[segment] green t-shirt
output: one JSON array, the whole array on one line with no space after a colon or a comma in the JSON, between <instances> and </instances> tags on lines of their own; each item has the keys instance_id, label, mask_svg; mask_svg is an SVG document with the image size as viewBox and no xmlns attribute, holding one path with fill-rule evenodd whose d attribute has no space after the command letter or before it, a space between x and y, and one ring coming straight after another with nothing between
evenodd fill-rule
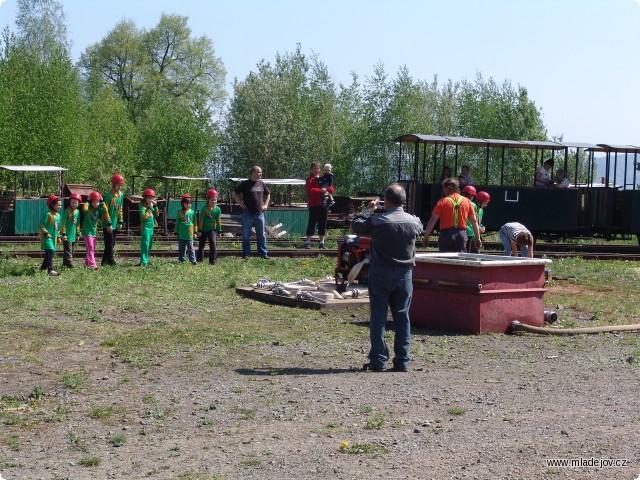
<instances>
[{"instance_id":1,"label":"green t-shirt","mask_svg":"<svg viewBox=\"0 0 640 480\"><path fill-rule=\"evenodd\" d=\"M85 236L96 237L97 233L97 227L100 221L110 223L108 210L104 203L100 203L96 210L90 207L89 203L85 203L83 207L83 219L81 232Z\"/></svg>"},{"instance_id":2,"label":"green t-shirt","mask_svg":"<svg viewBox=\"0 0 640 480\"><path fill-rule=\"evenodd\" d=\"M79 227L80 212L78 208L73 210L69 207L62 212L61 218L61 222L60 235L62 236L67 235L67 241L72 242L72 243L76 241L76 237Z\"/></svg>"},{"instance_id":3,"label":"green t-shirt","mask_svg":"<svg viewBox=\"0 0 640 480\"><path fill-rule=\"evenodd\" d=\"M471 223L469 219L467 219L467 234L468 238L475 238L475 236ZM476 216L477 219L478 217L478 207L476 203L475 202L471 202L472 206L473 205Z\"/></svg>"},{"instance_id":4,"label":"green t-shirt","mask_svg":"<svg viewBox=\"0 0 640 480\"><path fill-rule=\"evenodd\" d=\"M212 208L208 205L201 208L199 221L198 226L199 231L204 232L208 232L214 230L218 232L222 232L221 215L221 208L217 205Z\"/></svg>"},{"instance_id":5,"label":"green t-shirt","mask_svg":"<svg viewBox=\"0 0 640 480\"><path fill-rule=\"evenodd\" d=\"M140 224L141 232L143 231L147 233L153 233L154 228L155 224L155 220L159 215L159 210L157 206L149 207L145 206L145 204L141 202L139 207L140 219Z\"/></svg>"},{"instance_id":6,"label":"green t-shirt","mask_svg":"<svg viewBox=\"0 0 640 480\"><path fill-rule=\"evenodd\" d=\"M179 240L193 240L196 232L197 232L197 227L195 224L195 212L190 208L186 211L183 209L179 210L176 221L176 228Z\"/></svg>"},{"instance_id":7,"label":"green t-shirt","mask_svg":"<svg viewBox=\"0 0 640 480\"><path fill-rule=\"evenodd\" d=\"M104 196L104 204L106 205L109 215L109 219L107 220L103 219L102 224L103 228L106 228L110 223L115 231L119 223L123 223L123 208L124 194L121 190L117 195L110 191Z\"/></svg>"},{"instance_id":8,"label":"green t-shirt","mask_svg":"<svg viewBox=\"0 0 640 480\"><path fill-rule=\"evenodd\" d=\"M60 214L49 210L42 218L40 225L41 239L41 250L55 250L60 227ZM46 237L50 234L50 238Z\"/></svg>"}]
</instances>

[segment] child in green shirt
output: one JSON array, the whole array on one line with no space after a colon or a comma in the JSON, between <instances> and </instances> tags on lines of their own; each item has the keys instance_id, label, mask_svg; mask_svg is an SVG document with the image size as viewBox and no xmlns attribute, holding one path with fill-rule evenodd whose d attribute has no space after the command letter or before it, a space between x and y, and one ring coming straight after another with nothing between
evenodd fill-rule
<instances>
[{"instance_id":1,"label":"child in green shirt","mask_svg":"<svg viewBox=\"0 0 640 480\"><path fill-rule=\"evenodd\" d=\"M104 250L101 262L102 266L109 265L116 266L115 255L116 234L119 224L123 224L123 212L124 194L121 190L125 182L124 176L118 174L114 174L111 179L112 189L106 193L104 200L106 206L109 214L109 220L102 222L104 241Z\"/></svg>"},{"instance_id":2,"label":"child in green shirt","mask_svg":"<svg viewBox=\"0 0 640 480\"><path fill-rule=\"evenodd\" d=\"M221 208L217 205L218 193L215 189L209 189L206 194L207 202L204 207L202 207L198 221L199 241L197 256L197 261L203 262L204 251L207 241L209 242L209 264L212 265L216 263L217 259L217 249L216 240L217 234L222 232L221 215Z\"/></svg>"},{"instance_id":3,"label":"child in green shirt","mask_svg":"<svg viewBox=\"0 0 640 480\"><path fill-rule=\"evenodd\" d=\"M106 206L102 202L103 198L99 192L94 191L89 194L89 202L83 205L83 211L82 234L84 237L86 249L85 266L92 269L98 268L95 259L97 228L98 224L102 221L109 221L109 214Z\"/></svg>"},{"instance_id":4,"label":"child in green shirt","mask_svg":"<svg viewBox=\"0 0 640 480\"><path fill-rule=\"evenodd\" d=\"M192 197L188 194L184 194L181 198L181 204L182 208L178 213L176 221L176 229L178 236L178 253L180 262L184 262L185 258L185 249L188 253L190 262L194 265L196 264L196 260L193 242L197 230L197 226L195 222L195 212L191 209Z\"/></svg>"},{"instance_id":5,"label":"child in green shirt","mask_svg":"<svg viewBox=\"0 0 640 480\"><path fill-rule=\"evenodd\" d=\"M159 215L159 211L155 198L156 196L154 190L150 189L146 189L143 193L143 199L139 207L141 236L140 255L140 261L139 265L143 266L148 265L152 242L155 224L155 220Z\"/></svg>"},{"instance_id":6,"label":"child in green shirt","mask_svg":"<svg viewBox=\"0 0 640 480\"><path fill-rule=\"evenodd\" d=\"M60 233L63 243L63 249L64 253L63 260L63 265L69 268L73 268L74 266L73 258L75 250L76 236L80 234L79 228L80 214L78 207L82 199L78 193L72 193L69 198L69 205L63 212L61 216L61 224Z\"/></svg>"},{"instance_id":7,"label":"child in green shirt","mask_svg":"<svg viewBox=\"0 0 640 480\"><path fill-rule=\"evenodd\" d=\"M52 276L57 276L58 274L55 270L53 264L54 254L55 256L56 245L59 241L60 216L61 202L60 197L56 195L50 195L47 200L48 212L43 216L39 226L41 239L41 249L46 253L42 264L40 270L47 270L48 274Z\"/></svg>"}]
</instances>

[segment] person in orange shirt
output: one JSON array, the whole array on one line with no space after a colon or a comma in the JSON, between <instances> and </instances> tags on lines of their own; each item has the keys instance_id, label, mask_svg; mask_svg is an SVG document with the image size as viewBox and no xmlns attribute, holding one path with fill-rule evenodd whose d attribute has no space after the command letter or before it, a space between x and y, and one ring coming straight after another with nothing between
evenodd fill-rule
<instances>
[{"instance_id":1,"label":"person in orange shirt","mask_svg":"<svg viewBox=\"0 0 640 480\"><path fill-rule=\"evenodd\" d=\"M447 178L442 182L444 195L437 203L425 228L423 246L427 246L429 237L439 219L440 220L438 245L440 252L465 252L467 240L467 221L468 219L475 235L475 246L479 249L482 244L478 227L478 223L474 208L470 200L460 195L459 183L456 178Z\"/></svg>"}]
</instances>

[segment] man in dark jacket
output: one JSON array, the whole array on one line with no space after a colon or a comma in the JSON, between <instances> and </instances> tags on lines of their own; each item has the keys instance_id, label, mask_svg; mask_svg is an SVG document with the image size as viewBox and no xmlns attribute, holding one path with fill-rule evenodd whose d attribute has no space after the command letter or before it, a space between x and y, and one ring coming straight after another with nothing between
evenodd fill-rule
<instances>
[{"instance_id":1,"label":"man in dark jacket","mask_svg":"<svg viewBox=\"0 0 640 480\"><path fill-rule=\"evenodd\" d=\"M390 354L385 339L385 331L388 307L390 307L394 324L394 347L393 370L406 372L409 361L410 330L409 309L411 302L413 288L412 281L412 270L415 265L415 241L423 229L421 221L416 217L403 211L403 206L406 200L405 188L398 184L391 184L384 192L384 213L373 213L377 206L375 201L370 202L363 212L355 217L351 226L353 233L371 235L370 258L368 282L370 309L370 342L369 363L364 365L364 370L383 371Z\"/></svg>"}]
</instances>

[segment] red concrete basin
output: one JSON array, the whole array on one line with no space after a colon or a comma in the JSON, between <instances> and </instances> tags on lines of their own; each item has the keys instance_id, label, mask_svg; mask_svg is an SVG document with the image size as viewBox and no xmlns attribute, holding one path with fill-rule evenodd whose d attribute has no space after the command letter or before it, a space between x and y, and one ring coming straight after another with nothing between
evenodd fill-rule
<instances>
[{"instance_id":1,"label":"red concrete basin","mask_svg":"<svg viewBox=\"0 0 640 480\"><path fill-rule=\"evenodd\" d=\"M410 311L411 325L416 326L465 333L507 333L513 320L535 326L544 326L545 266L552 260L459 253L426 253L416 255L416 266L413 272L414 293Z\"/></svg>"}]
</instances>

